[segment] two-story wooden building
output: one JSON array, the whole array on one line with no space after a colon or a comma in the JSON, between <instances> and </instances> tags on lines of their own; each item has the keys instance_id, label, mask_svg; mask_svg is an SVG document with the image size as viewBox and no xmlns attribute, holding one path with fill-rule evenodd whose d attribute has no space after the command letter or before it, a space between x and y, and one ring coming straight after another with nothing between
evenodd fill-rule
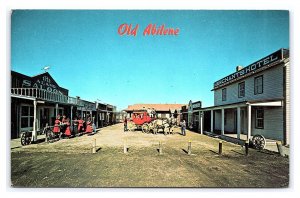
<instances>
[{"instance_id":1,"label":"two-story wooden building","mask_svg":"<svg viewBox=\"0 0 300 198\"><path fill-rule=\"evenodd\" d=\"M282 141L285 145L289 144L290 124L290 80L289 57L289 51L285 49L281 49L245 67L237 66L235 72L215 82L212 91L214 91L214 106L204 108L197 110L200 122L199 123L200 132L207 131L223 135L230 134L235 134L239 140L243 134L248 140L254 135L259 134L269 139Z\"/></svg>"},{"instance_id":2,"label":"two-story wooden building","mask_svg":"<svg viewBox=\"0 0 300 198\"><path fill-rule=\"evenodd\" d=\"M100 106L103 106L104 111L102 112L106 115L110 112L110 117L104 120L108 120L110 124L114 123L113 120L115 112L112 105L96 103L80 99L80 97L70 97L68 90L58 85L48 72L47 72L31 77L11 70L11 137L12 139L20 137L22 131L33 131L33 140L35 141L37 137L37 132L43 129L47 124L52 126L57 115L65 115L72 120L76 116L81 116L84 120L91 116L97 127L101 127L101 123L98 122L100 116L98 111Z\"/></svg>"}]
</instances>

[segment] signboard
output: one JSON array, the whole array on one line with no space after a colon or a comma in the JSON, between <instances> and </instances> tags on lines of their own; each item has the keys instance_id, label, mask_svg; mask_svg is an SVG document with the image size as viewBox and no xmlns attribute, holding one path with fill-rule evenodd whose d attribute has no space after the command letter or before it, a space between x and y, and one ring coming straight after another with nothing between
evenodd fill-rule
<instances>
[{"instance_id":1,"label":"signboard","mask_svg":"<svg viewBox=\"0 0 300 198\"><path fill-rule=\"evenodd\" d=\"M201 101L197 101L199 102L194 102L192 105L192 109L195 110L195 109L199 109L203 106L202 105Z\"/></svg>"},{"instance_id":2,"label":"signboard","mask_svg":"<svg viewBox=\"0 0 300 198\"><path fill-rule=\"evenodd\" d=\"M247 74L252 73L253 73L257 70L263 68L272 63L282 59L283 54L282 53L282 49L281 49L257 61L242 69L241 70L229 75L214 83L214 88L216 88L223 85L223 84L228 83Z\"/></svg>"},{"instance_id":3,"label":"signboard","mask_svg":"<svg viewBox=\"0 0 300 198\"><path fill-rule=\"evenodd\" d=\"M202 103L203 102L199 101L193 103L190 99L188 107L188 112L191 113L194 111L192 110L196 110L201 108L202 107Z\"/></svg>"},{"instance_id":4,"label":"signboard","mask_svg":"<svg viewBox=\"0 0 300 198\"><path fill-rule=\"evenodd\" d=\"M24 88L36 88L50 92L63 95L68 95L68 91L58 86L57 84L48 73L45 73L31 78L31 80L23 78L24 79L21 79L23 89Z\"/></svg>"}]
</instances>

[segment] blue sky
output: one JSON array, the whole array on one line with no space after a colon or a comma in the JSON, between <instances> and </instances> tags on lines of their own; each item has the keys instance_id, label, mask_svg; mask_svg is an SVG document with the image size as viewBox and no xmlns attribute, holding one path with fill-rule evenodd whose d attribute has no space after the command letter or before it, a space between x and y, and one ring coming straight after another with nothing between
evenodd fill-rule
<instances>
[{"instance_id":1,"label":"blue sky","mask_svg":"<svg viewBox=\"0 0 300 198\"><path fill-rule=\"evenodd\" d=\"M289 48L289 13L285 11L205 11L201 10L189 11L165 11L101 10L16 10L12 12L11 29L11 69L18 72L31 76L41 73L44 66L51 66L49 72L59 85L69 90L69 96L77 96L92 101L98 99L104 102L116 105L118 109L122 109L133 103L187 103L190 99L194 101L201 100L204 106L213 106L213 94L211 90L214 82L234 72L237 65L246 66L267 55L272 53L280 48ZM179 36L143 36L143 31L148 24L153 24L180 29ZM117 32L119 26L124 23L135 25L139 24L137 36L120 36Z\"/></svg>"}]
</instances>

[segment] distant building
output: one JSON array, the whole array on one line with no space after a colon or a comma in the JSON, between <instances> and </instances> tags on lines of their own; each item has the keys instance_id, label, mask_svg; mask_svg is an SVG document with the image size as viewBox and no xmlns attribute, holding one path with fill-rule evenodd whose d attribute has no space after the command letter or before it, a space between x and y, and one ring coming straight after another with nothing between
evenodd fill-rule
<instances>
[{"instance_id":1,"label":"distant building","mask_svg":"<svg viewBox=\"0 0 300 198\"><path fill-rule=\"evenodd\" d=\"M196 112L202 108L202 102L200 101L192 102L192 100L190 100L188 104L189 105L186 105L182 106L181 111L181 119L183 119L187 122L187 126L190 130L197 131L199 130L199 114L200 113Z\"/></svg>"},{"instance_id":2,"label":"distant building","mask_svg":"<svg viewBox=\"0 0 300 198\"><path fill-rule=\"evenodd\" d=\"M127 117L130 118L132 117L132 114L134 110L141 110L146 109L144 110L150 109L154 109L156 112L156 116L159 118L169 118L173 117L178 119L179 121L180 117L181 107L185 105L186 104L135 104L133 105L129 105L128 108L124 109L125 112L127 112Z\"/></svg>"}]
</instances>

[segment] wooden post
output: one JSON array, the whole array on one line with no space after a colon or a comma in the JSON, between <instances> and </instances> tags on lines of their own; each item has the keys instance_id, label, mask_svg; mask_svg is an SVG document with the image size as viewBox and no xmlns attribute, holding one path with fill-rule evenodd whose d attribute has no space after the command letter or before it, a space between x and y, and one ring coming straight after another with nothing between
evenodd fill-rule
<instances>
[{"instance_id":1,"label":"wooden post","mask_svg":"<svg viewBox=\"0 0 300 198\"><path fill-rule=\"evenodd\" d=\"M222 141L220 141L219 144L219 155L223 154L222 153Z\"/></svg>"},{"instance_id":2,"label":"wooden post","mask_svg":"<svg viewBox=\"0 0 300 198\"><path fill-rule=\"evenodd\" d=\"M188 155L191 155L191 141L189 141L188 144Z\"/></svg>"},{"instance_id":3,"label":"wooden post","mask_svg":"<svg viewBox=\"0 0 300 198\"><path fill-rule=\"evenodd\" d=\"M33 125L32 138L32 142L36 142L37 140L37 102L38 101L34 100L34 110Z\"/></svg>"},{"instance_id":4,"label":"wooden post","mask_svg":"<svg viewBox=\"0 0 300 198\"><path fill-rule=\"evenodd\" d=\"M162 152L162 148L161 141L159 141L159 153L161 156Z\"/></svg>"},{"instance_id":5,"label":"wooden post","mask_svg":"<svg viewBox=\"0 0 300 198\"><path fill-rule=\"evenodd\" d=\"M127 149L127 141L125 139L124 143L124 147L123 150L125 154L126 154L128 150Z\"/></svg>"},{"instance_id":6,"label":"wooden post","mask_svg":"<svg viewBox=\"0 0 300 198\"><path fill-rule=\"evenodd\" d=\"M251 118L252 120L251 113L251 106L249 103L247 107L248 119L247 117L248 121L248 124L247 129L248 127L247 132L247 139L249 145L249 141L251 137Z\"/></svg>"},{"instance_id":7,"label":"wooden post","mask_svg":"<svg viewBox=\"0 0 300 198\"><path fill-rule=\"evenodd\" d=\"M278 150L278 151L280 155L281 156L285 156L283 152L282 143L279 141L276 142L276 143Z\"/></svg>"},{"instance_id":8,"label":"wooden post","mask_svg":"<svg viewBox=\"0 0 300 198\"><path fill-rule=\"evenodd\" d=\"M237 138L240 139L241 129L241 109L239 106L237 109Z\"/></svg>"},{"instance_id":9,"label":"wooden post","mask_svg":"<svg viewBox=\"0 0 300 198\"><path fill-rule=\"evenodd\" d=\"M248 156L249 143L248 139L245 143L245 155Z\"/></svg>"},{"instance_id":10,"label":"wooden post","mask_svg":"<svg viewBox=\"0 0 300 198\"><path fill-rule=\"evenodd\" d=\"M96 140L95 138L93 142L92 153L96 153Z\"/></svg>"},{"instance_id":11,"label":"wooden post","mask_svg":"<svg viewBox=\"0 0 300 198\"><path fill-rule=\"evenodd\" d=\"M224 135L225 127L225 110L223 109L221 109L221 135Z\"/></svg>"},{"instance_id":12,"label":"wooden post","mask_svg":"<svg viewBox=\"0 0 300 198\"><path fill-rule=\"evenodd\" d=\"M45 137L45 142L48 142L48 138L47 131L49 130L46 130ZM47 122L45 128L49 127L48 126L48 123Z\"/></svg>"}]
</instances>

